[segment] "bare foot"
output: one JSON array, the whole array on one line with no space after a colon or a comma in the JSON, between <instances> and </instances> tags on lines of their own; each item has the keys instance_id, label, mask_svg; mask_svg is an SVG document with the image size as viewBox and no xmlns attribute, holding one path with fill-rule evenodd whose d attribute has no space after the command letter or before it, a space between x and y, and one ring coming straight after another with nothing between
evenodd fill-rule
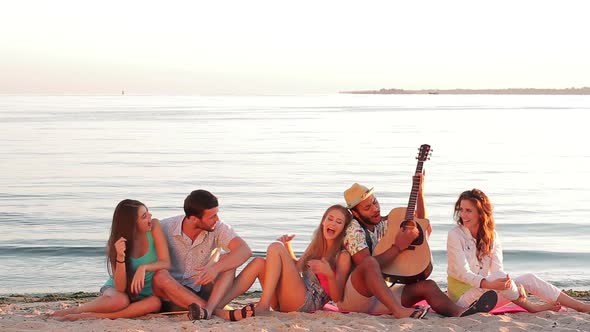
<instances>
[{"instance_id":1,"label":"bare foot","mask_svg":"<svg viewBox=\"0 0 590 332\"><path fill-rule=\"evenodd\" d=\"M268 315L270 312L270 306L260 305L260 303L259 303L257 304L256 304L254 312L255 312L257 316L261 316Z\"/></svg>"},{"instance_id":2,"label":"bare foot","mask_svg":"<svg viewBox=\"0 0 590 332\"><path fill-rule=\"evenodd\" d=\"M67 309L59 310L52 313L47 316L51 317L62 317L66 315L77 313L76 310L78 308L69 308Z\"/></svg>"},{"instance_id":3,"label":"bare foot","mask_svg":"<svg viewBox=\"0 0 590 332\"><path fill-rule=\"evenodd\" d=\"M537 311L532 311L535 312L545 311L549 310L557 312L561 309L561 306L559 302L554 302L552 303L547 303L536 305L537 309Z\"/></svg>"},{"instance_id":4,"label":"bare foot","mask_svg":"<svg viewBox=\"0 0 590 332\"><path fill-rule=\"evenodd\" d=\"M561 309L561 304L558 302L547 303L537 304L530 303L529 301L523 301L519 303L516 303L528 311L532 313L535 313L543 311L547 311L549 310L557 312Z\"/></svg>"},{"instance_id":5,"label":"bare foot","mask_svg":"<svg viewBox=\"0 0 590 332\"><path fill-rule=\"evenodd\" d=\"M75 314L69 314L62 317L61 316L61 320L70 321L75 321L80 319L84 319L97 318L97 317L95 313L79 313Z\"/></svg>"}]
</instances>

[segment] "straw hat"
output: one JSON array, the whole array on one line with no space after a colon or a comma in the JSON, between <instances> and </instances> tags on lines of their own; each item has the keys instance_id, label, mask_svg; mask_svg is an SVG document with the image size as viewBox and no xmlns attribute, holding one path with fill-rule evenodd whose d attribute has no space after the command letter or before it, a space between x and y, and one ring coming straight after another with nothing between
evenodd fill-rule
<instances>
[{"instance_id":1,"label":"straw hat","mask_svg":"<svg viewBox=\"0 0 590 332\"><path fill-rule=\"evenodd\" d=\"M344 196L347 206L350 210L352 208L368 197L372 195L374 188L369 189L366 187L355 182L351 187L344 192Z\"/></svg>"}]
</instances>

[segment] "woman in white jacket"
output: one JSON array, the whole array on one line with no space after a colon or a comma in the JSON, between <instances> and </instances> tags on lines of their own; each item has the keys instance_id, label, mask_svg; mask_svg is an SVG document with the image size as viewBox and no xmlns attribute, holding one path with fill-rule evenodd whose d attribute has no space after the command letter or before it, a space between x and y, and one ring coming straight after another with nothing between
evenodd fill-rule
<instances>
[{"instance_id":1,"label":"woman in white jacket","mask_svg":"<svg viewBox=\"0 0 590 332\"><path fill-rule=\"evenodd\" d=\"M496 231L492 211L492 206L487 196L477 188L464 192L460 195L455 205L454 214L457 226L449 231L447 241L448 265L448 294L460 307L470 303L490 289L494 290L499 294L496 308L512 302L531 312L550 310L558 311L563 306L583 312L590 312L590 305L572 298L547 282L530 273L512 279L503 269L503 260L502 247ZM526 293L532 294L546 302L542 304L536 304L526 301Z\"/></svg>"}]
</instances>

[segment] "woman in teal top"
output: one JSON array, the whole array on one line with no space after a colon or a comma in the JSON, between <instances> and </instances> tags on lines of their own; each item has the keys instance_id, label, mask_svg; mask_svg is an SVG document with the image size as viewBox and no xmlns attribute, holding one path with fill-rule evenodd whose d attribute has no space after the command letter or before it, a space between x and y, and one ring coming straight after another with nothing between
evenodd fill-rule
<instances>
[{"instance_id":1,"label":"woman in teal top","mask_svg":"<svg viewBox=\"0 0 590 332\"><path fill-rule=\"evenodd\" d=\"M136 258L131 257L131 270L136 271L141 265L145 265L157 262L158 258L154 241L153 236L151 231L147 232L146 233L148 241L148 251L143 256ZM137 296L140 299L146 298L153 295L152 286L152 279L155 272L151 271L145 273L144 286ZM114 288L115 286L113 277L111 275L102 288L102 290L106 290L108 288Z\"/></svg>"},{"instance_id":2,"label":"woman in teal top","mask_svg":"<svg viewBox=\"0 0 590 332\"><path fill-rule=\"evenodd\" d=\"M111 231L107 246L107 266L110 277L101 289L101 296L79 307L67 309L55 312L53 316L62 318L66 320L76 320L82 318L128 318L135 317L158 311L161 305L160 299L152 294L152 279L155 271L170 268L170 261L167 243L159 221L152 218L145 205L138 201L126 199L119 203L114 212Z\"/></svg>"}]
</instances>

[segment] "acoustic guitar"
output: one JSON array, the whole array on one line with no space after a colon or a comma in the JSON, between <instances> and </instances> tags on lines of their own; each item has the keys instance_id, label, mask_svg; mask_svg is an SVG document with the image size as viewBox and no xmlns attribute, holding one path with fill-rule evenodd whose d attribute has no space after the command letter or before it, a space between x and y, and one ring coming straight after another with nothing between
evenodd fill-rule
<instances>
[{"instance_id":1,"label":"acoustic guitar","mask_svg":"<svg viewBox=\"0 0 590 332\"><path fill-rule=\"evenodd\" d=\"M384 279L393 283L411 284L426 279L432 273L432 258L430 249L427 240L428 236L427 231L429 227L430 223L428 219L421 219L415 218L415 211L419 187L419 179L416 179L413 183L407 208L395 208L388 214L388 226L385 235L380 239L375 248L373 255L377 255L389 249L394 243L396 235L405 227L417 227L419 231L419 235L411 244L407 249L399 253L397 257L386 266L382 268ZM423 172L423 165L426 160L430 159L430 145L424 144L419 148L419 152L417 157L418 161L415 174Z\"/></svg>"}]
</instances>

